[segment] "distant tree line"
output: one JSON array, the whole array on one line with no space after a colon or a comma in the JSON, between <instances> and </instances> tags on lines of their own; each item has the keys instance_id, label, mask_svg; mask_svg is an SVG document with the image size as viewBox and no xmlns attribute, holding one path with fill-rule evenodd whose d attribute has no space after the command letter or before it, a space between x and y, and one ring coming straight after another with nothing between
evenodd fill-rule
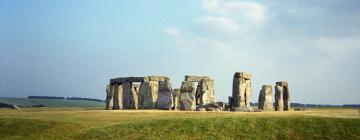
<instances>
[{"instance_id":1,"label":"distant tree line","mask_svg":"<svg viewBox=\"0 0 360 140\"><path fill-rule=\"evenodd\" d=\"M43 99L64 99L65 101L65 97L49 96L28 96L28 98L32 98Z\"/></svg>"},{"instance_id":2,"label":"distant tree line","mask_svg":"<svg viewBox=\"0 0 360 140\"><path fill-rule=\"evenodd\" d=\"M105 102L104 100L98 99L88 98L74 97L68 97L65 99L70 100L87 100L92 101Z\"/></svg>"},{"instance_id":3,"label":"distant tree line","mask_svg":"<svg viewBox=\"0 0 360 140\"><path fill-rule=\"evenodd\" d=\"M50 96L28 96L28 98L44 99L55 99L70 100L83 100L92 101L105 102L104 100L91 98L74 97L66 97Z\"/></svg>"}]
</instances>

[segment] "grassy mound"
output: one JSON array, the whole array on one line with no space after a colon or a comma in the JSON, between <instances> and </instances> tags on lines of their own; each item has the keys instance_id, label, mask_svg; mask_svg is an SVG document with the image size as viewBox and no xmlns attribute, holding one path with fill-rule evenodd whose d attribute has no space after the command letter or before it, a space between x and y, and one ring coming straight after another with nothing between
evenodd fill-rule
<instances>
[{"instance_id":1,"label":"grassy mound","mask_svg":"<svg viewBox=\"0 0 360 140\"><path fill-rule=\"evenodd\" d=\"M82 135L83 138L88 139L152 139L235 139L299 139L360 139L360 119L321 118L313 117L308 118L300 117L278 117L274 118L270 117L258 117L252 118L246 117L244 118L217 118L195 119L188 119L162 120L138 122L114 125L109 127L94 129Z\"/></svg>"}]
</instances>

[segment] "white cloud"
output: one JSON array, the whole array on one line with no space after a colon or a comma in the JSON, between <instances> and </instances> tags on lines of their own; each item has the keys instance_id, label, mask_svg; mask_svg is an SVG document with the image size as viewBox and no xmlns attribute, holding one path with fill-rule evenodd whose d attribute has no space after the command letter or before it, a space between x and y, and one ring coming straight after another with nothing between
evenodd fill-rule
<instances>
[{"instance_id":1,"label":"white cloud","mask_svg":"<svg viewBox=\"0 0 360 140\"><path fill-rule=\"evenodd\" d=\"M202 0L203 8L208 12L216 15L237 18L241 20L246 20L241 22L248 22L254 24L260 24L267 20L268 19L267 15L267 11L266 7L256 2L246 1L225 0L221 1L222 0Z\"/></svg>"},{"instance_id":2,"label":"white cloud","mask_svg":"<svg viewBox=\"0 0 360 140\"><path fill-rule=\"evenodd\" d=\"M234 33L238 32L242 29L244 29L243 27L231 19L226 17L209 16L205 16L203 17L197 18L193 21L205 30L209 31L213 31L216 33Z\"/></svg>"}]
</instances>

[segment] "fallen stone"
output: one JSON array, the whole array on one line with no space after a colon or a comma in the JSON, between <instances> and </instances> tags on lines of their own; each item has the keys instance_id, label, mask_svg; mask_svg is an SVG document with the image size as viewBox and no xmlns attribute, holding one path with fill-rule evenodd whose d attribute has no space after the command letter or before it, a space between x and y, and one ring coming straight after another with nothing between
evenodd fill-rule
<instances>
[{"instance_id":1,"label":"fallen stone","mask_svg":"<svg viewBox=\"0 0 360 140\"><path fill-rule=\"evenodd\" d=\"M249 107L242 106L244 107L235 107L231 108L231 111L238 112L254 112L253 108Z\"/></svg>"},{"instance_id":2,"label":"fallen stone","mask_svg":"<svg viewBox=\"0 0 360 140\"><path fill-rule=\"evenodd\" d=\"M20 110L21 108L18 106L13 104L11 108L16 110Z\"/></svg>"}]
</instances>

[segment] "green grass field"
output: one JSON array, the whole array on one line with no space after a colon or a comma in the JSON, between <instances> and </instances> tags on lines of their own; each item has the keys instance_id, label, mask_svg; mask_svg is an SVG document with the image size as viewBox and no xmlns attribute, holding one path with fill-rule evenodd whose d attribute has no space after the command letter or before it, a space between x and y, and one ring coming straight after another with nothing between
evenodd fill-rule
<instances>
[{"instance_id":1,"label":"green grass field","mask_svg":"<svg viewBox=\"0 0 360 140\"><path fill-rule=\"evenodd\" d=\"M252 112L248 113L236 112L192 112L170 111L144 110L135 111L127 110L102 110L75 108L30 108L20 110L0 109L0 139L102 139L106 140L113 139L360 139L360 113L358 109L314 109L307 111L271 112Z\"/></svg>"}]
</instances>

